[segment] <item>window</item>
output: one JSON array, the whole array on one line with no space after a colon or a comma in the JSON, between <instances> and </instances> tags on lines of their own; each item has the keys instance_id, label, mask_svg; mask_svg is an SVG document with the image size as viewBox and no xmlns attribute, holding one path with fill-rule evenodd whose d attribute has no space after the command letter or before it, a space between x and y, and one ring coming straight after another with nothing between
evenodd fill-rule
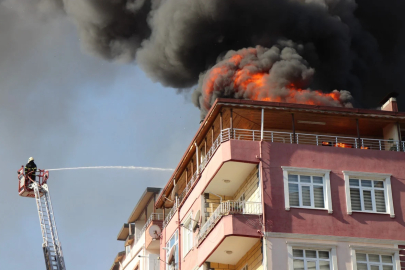
<instances>
[{"instance_id":1,"label":"window","mask_svg":"<svg viewBox=\"0 0 405 270\"><path fill-rule=\"evenodd\" d=\"M242 268L240 269L242 270L248 270L248 265L247 264Z\"/></svg>"},{"instance_id":2,"label":"window","mask_svg":"<svg viewBox=\"0 0 405 270\"><path fill-rule=\"evenodd\" d=\"M190 215L183 224L182 234L183 236L183 257L185 257L192 248L193 246L193 237L192 218L192 212Z\"/></svg>"},{"instance_id":3,"label":"window","mask_svg":"<svg viewBox=\"0 0 405 270\"><path fill-rule=\"evenodd\" d=\"M321 243L299 242L291 242L287 241L288 253L288 270L338 270L337 266L336 245L326 245Z\"/></svg>"},{"instance_id":4,"label":"window","mask_svg":"<svg viewBox=\"0 0 405 270\"><path fill-rule=\"evenodd\" d=\"M353 268L355 270L401 270L399 255L399 249L392 247L382 247L358 246L350 245Z\"/></svg>"},{"instance_id":5,"label":"window","mask_svg":"<svg viewBox=\"0 0 405 270\"><path fill-rule=\"evenodd\" d=\"M326 250L293 249L293 270L331 270L331 258L330 251Z\"/></svg>"},{"instance_id":6,"label":"window","mask_svg":"<svg viewBox=\"0 0 405 270\"><path fill-rule=\"evenodd\" d=\"M172 269L178 269L178 232L177 230L166 244L166 262L168 262L171 248L173 247L175 248L174 259L174 268L171 268L169 264L166 264L166 268L167 270Z\"/></svg>"},{"instance_id":7,"label":"window","mask_svg":"<svg viewBox=\"0 0 405 270\"><path fill-rule=\"evenodd\" d=\"M129 245L128 244L125 248L126 254L127 256L129 254L131 250L131 246Z\"/></svg>"},{"instance_id":8,"label":"window","mask_svg":"<svg viewBox=\"0 0 405 270\"><path fill-rule=\"evenodd\" d=\"M362 212L377 213L390 214L391 217L395 217L393 206L391 187L390 179L390 175L386 174L369 173L355 172L343 171L345 179L347 209L349 216L353 212Z\"/></svg>"},{"instance_id":9,"label":"window","mask_svg":"<svg viewBox=\"0 0 405 270\"><path fill-rule=\"evenodd\" d=\"M394 263L393 256L391 255L368 254L364 253L357 253L356 251L356 262L357 270L393 270L394 268Z\"/></svg>"},{"instance_id":10,"label":"window","mask_svg":"<svg viewBox=\"0 0 405 270\"><path fill-rule=\"evenodd\" d=\"M290 210L290 207L297 208L323 209L329 211L327 212L332 213L332 201L331 199L329 170L303 168L289 167L282 166L284 182L285 200L285 206L286 210Z\"/></svg>"}]
</instances>

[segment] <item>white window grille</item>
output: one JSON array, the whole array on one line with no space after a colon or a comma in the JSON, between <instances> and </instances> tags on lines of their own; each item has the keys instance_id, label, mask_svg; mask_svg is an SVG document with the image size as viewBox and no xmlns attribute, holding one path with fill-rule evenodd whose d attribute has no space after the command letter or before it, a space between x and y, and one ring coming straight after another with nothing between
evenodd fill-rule
<instances>
[{"instance_id":1,"label":"white window grille","mask_svg":"<svg viewBox=\"0 0 405 270\"><path fill-rule=\"evenodd\" d=\"M178 259L179 255L178 246L178 232L177 230L166 244L166 262L170 261L169 260L170 251L172 247L176 247L175 248L174 262L171 264L166 264L166 270L178 269Z\"/></svg>"},{"instance_id":2,"label":"white window grille","mask_svg":"<svg viewBox=\"0 0 405 270\"><path fill-rule=\"evenodd\" d=\"M331 259L331 255L329 250L322 250L300 249L293 249L293 269L296 270L332 270L331 266L332 264Z\"/></svg>"},{"instance_id":3,"label":"white window grille","mask_svg":"<svg viewBox=\"0 0 405 270\"><path fill-rule=\"evenodd\" d=\"M302 242L293 242L287 241L288 255L288 270L337 270L338 268L337 264L336 245L328 245L320 243Z\"/></svg>"},{"instance_id":4,"label":"white window grille","mask_svg":"<svg viewBox=\"0 0 405 270\"><path fill-rule=\"evenodd\" d=\"M375 213L390 214L391 217L395 217L393 205L390 177L391 175L385 174L343 171L345 179L346 195L347 211L349 215L353 212L362 212Z\"/></svg>"},{"instance_id":5,"label":"white window grille","mask_svg":"<svg viewBox=\"0 0 405 270\"><path fill-rule=\"evenodd\" d=\"M192 218L192 212L183 224L182 234L183 242L183 258L185 257L192 248L193 246L193 237Z\"/></svg>"},{"instance_id":6,"label":"white window grille","mask_svg":"<svg viewBox=\"0 0 405 270\"><path fill-rule=\"evenodd\" d=\"M357 270L394 270L394 259L392 255L369 254L363 253L357 253L356 251L356 262Z\"/></svg>"},{"instance_id":7,"label":"white window grille","mask_svg":"<svg viewBox=\"0 0 405 270\"><path fill-rule=\"evenodd\" d=\"M328 170L315 169L291 167L282 166L284 182L285 206L286 210L290 210L291 207L296 208L300 208L321 209L328 210L329 213L332 213L332 203L330 187L330 171Z\"/></svg>"},{"instance_id":8,"label":"white window grille","mask_svg":"<svg viewBox=\"0 0 405 270\"><path fill-rule=\"evenodd\" d=\"M399 249L395 247L388 247L374 246L376 247L368 246L360 246L350 245L353 270L400 270L401 266L399 254Z\"/></svg>"}]
</instances>

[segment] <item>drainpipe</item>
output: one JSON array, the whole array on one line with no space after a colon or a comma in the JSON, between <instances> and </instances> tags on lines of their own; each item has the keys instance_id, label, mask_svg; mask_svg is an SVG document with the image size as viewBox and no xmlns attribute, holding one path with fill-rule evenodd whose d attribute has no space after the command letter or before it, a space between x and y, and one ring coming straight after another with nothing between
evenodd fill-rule
<instances>
[{"instance_id":1,"label":"drainpipe","mask_svg":"<svg viewBox=\"0 0 405 270\"><path fill-rule=\"evenodd\" d=\"M232 140L233 136L233 110L231 107L230 112L230 134L231 132L230 137Z\"/></svg>"},{"instance_id":2,"label":"drainpipe","mask_svg":"<svg viewBox=\"0 0 405 270\"><path fill-rule=\"evenodd\" d=\"M362 144L361 145L361 140L359 126L359 121L360 120L356 119L356 125L357 131L358 143L357 148L361 148Z\"/></svg>"},{"instance_id":3,"label":"drainpipe","mask_svg":"<svg viewBox=\"0 0 405 270\"><path fill-rule=\"evenodd\" d=\"M198 151L198 147L195 141L196 155L196 171L198 175L199 171L199 160L198 153L199 155Z\"/></svg>"},{"instance_id":4,"label":"drainpipe","mask_svg":"<svg viewBox=\"0 0 405 270\"><path fill-rule=\"evenodd\" d=\"M265 214L264 193L264 188L263 171L262 150L263 144L263 140L261 140L260 145L259 155L260 159L259 168L260 179L259 180L261 183L260 187L261 189L261 193L262 211L263 225L261 230L262 236L263 242L262 240L263 256L263 263L262 261L263 266L263 270L267 270L268 269L267 260L267 250L266 229L266 219Z\"/></svg>"},{"instance_id":5,"label":"drainpipe","mask_svg":"<svg viewBox=\"0 0 405 270\"><path fill-rule=\"evenodd\" d=\"M264 129L264 108L262 108L261 115L261 141L263 141Z\"/></svg>"},{"instance_id":6,"label":"drainpipe","mask_svg":"<svg viewBox=\"0 0 405 270\"><path fill-rule=\"evenodd\" d=\"M399 151L405 151L405 149L402 149L402 137L400 128L400 124L401 123L397 122L397 129L399 138L398 139L399 147Z\"/></svg>"},{"instance_id":7,"label":"drainpipe","mask_svg":"<svg viewBox=\"0 0 405 270\"><path fill-rule=\"evenodd\" d=\"M178 269L181 270L181 260L182 256L181 251L181 231L180 226L181 228L180 224L181 226L180 217L180 208L179 206L177 210L178 214Z\"/></svg>"},{"instance_id":8,"label":"drainpipe","mask_svg":"<svg viewBox=\"0 0 405 270\"><path fill-rule=\"evenodd\" d=\"M292 112L292 122L293 136L293 143L296 143L296 139L295 124L294 115Z\"/></svg>"}]
</instances>

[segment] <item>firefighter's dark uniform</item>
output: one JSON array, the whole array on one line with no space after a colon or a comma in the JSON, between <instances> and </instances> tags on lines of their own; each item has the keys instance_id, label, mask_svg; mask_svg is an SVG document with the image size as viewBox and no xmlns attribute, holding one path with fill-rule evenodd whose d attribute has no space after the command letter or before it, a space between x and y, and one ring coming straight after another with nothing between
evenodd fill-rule
<instances>
[{"instance_id":1,"label":"firefighter's dark uniform","mask_svg":"<svg viewBox=\"0 0 405 270\"><path fill-rule=\"evenodd\" d=\"M26 181L27 185L33 183L28 179L31 178L34 182L35 180L35 173L37 169L37 167L33 160L32 160L26 164L25 167L25 171Z\"/></svg>"}]
</instances>

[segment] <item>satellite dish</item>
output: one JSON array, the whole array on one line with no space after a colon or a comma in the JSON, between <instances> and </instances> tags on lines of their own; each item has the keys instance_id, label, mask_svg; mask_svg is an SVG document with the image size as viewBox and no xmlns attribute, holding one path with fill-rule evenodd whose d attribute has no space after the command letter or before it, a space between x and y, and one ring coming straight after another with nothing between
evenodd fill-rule
<instances>
[{"instance_id":1,"label":"satellite dish","mask_svg":"<svg viewBox=\"0 0 405 270\"><path fill-rule=\"evenodd\" d=\"M159 238L161 231L160 227L157 225L152 225L149 229L149 235L153 238L155 238L153 239Z\"/></svg>"},{"instance_id":2,"label":"satellite dish","mask_svg":"<svg viewBox=\"0 0 405 270\"><path fill-rule=\"evenodd\" d=\"M174 261L175 257L175 250L176 246L174 246L170 249L167 263L170 264Z\"/></svg>"},{"instance_id":3,"label":"satellite dish","mask_svg":"<svg viewBox=\"0 0 405 270\"><path fill-rule=\"evenodd\" d=\"M194 233L197 229L198 227L199 229L199 227L200 211L201 210L198 210L193 217L192 224L192 228Z\"/></svg>"}]
</instances>

